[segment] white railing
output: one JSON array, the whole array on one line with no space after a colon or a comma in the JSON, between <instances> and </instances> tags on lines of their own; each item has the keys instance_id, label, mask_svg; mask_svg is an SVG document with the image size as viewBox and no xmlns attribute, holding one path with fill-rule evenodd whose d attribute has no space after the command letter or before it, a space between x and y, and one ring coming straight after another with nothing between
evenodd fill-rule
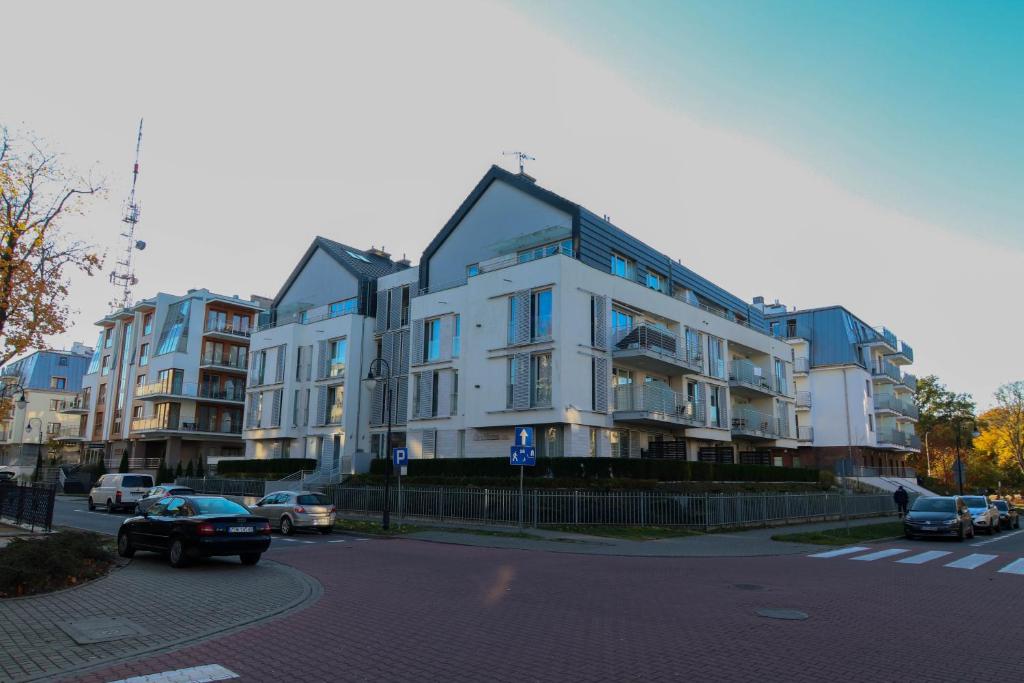
<instances>
[{"instance_id":1,"label":"white railing","mask_svg":"<svg viewBox=\"0 0 1024 683\"><path fill-rule=\"evenodd\" d=\"M810 391L802 391L796 393L796 406L799 408L810 408L812 404L812 395Z\"/></svg>"},{"instance_id":2,"label":"white railing","mask_svg":"<svg viewBox=\"0 0 1024 683\"><path fill-rule=\"evenodd\" d=\"M767 370L746 359L737 359L730 362L729 369L729 383L748 386L759 390L776 393L776 389L772 377Z\"/></svg>"},{"instance_id":3,"label":"white railing","mask_svg":"<svg viewBox=\"0 0 1024 683\"><path fill-rule=\"evenodd\" d=\"M808 357L794 357L793 371L796 373L808 373L810 369L810 363Z\"/></svg>"},{"instance_id":4,"label":"white railing","mask_svg":"<svg viewBox=\"0 0 1024 683\"><path fill-rule=\"evenodd\" d=\"M770 413L761 412L745 406L733 406L731 422L732 431L744 434L774 438L780 435L780 420Z\"/></svg>"},{"instance_id":5,"label":"white railing","mask_svg":"<svg viewBox=\"0 0 1024 683\"><path fill-rule=\"evenodd\" d=\"M615 386L613 394L615 412L648 412L701 425L705 423L703 402L690 402L685 395L663 386L649 383Z\"/></svg>"},{"instance_id":6,"label":"white railing","mask_svg":"<svg viewBox=\"0 0 1024 683\"><path fill-rule=\"evenodd\" d=\"M695 341L688 344L684 338L664 328L647 323L641 323L628 327L616 327L611 330L611 346L614 351L639 350L646 351L681 362L699 371L702 363L702 355L699 343Z\"/></svg>"},{"instance_id":7,"label":"white railing","mask_svg":"<svg viewBox=\"0 0 1024 683\"><path fill-rule=\"evenodd\" d=\"M798 441L802 441L807 442L813 441L814 433L813 426L798 426Z\"/></svg>"}]
</instances>

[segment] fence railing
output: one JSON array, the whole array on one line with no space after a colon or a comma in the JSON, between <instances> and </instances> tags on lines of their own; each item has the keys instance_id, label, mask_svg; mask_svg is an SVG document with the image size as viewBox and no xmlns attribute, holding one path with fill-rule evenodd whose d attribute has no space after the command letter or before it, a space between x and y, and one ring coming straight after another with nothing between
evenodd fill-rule
<instances>
[{"instance_id":1,"label":"fence railing","mask_svg":"<svg viewBox=\"0 0 1024 683\"><path fill-rule=\"evenodd\" d=\"M857 466L852 469L851 473L845 476L859 477L884 477L907 478L916 478L916 470L911 467L871 467Z\"/></svg>"},{"instance_id":2,"label":"fence railing","mask_svg":"<svg viewBox=\"0 0 1024 683\"><path fill-rule=\"evenodd\" d=\"M890 495L850 495L839 493L782 494L694 494L648 491L526 490L523 497L524 523L532 526L569 525L677 526L704 529L775 525L812 520L822 520L895 513L895 505ZM446 487L404 487L400 493L393 486L390 490L390 509L406 517L431 520L511 525L518 523L520 497L518 489L485 489ZM323 486L323 491L341 512L369 514L379 512L383 506L383 486Z\"/></svg>"},{"instance_id":3,"label":"fence railing","mask_svg":"<svg viewBox=\"0 0 1024 683\"><path fill-rule=\"evenodd\" d=\"M225 322L212 322L208 321L204 327L204 333L220 333L240 338L247 339L251 336L251 327L245 326L236 328L232 324Z\"/></svg>"},{"instance_id":4,"label":"fence railing","mask_svg":"<svg viewBox=\"0 0 1024 683\"><path fill-rule=\"evenodd\" d=\"M52 525L56 487L52 486L20 486L10 483L0 483L0 517L19 525L28 524L34 529L37 527L50 530Z\"/></svg>"},{"instance_id":5,"label":"fence railing","mask_svg":"<svg viewBox=\"0 0 1024 683\"><path fill-rule=\"evenodd\" d=\"M174 481L180 485L187 486L198 493L261 497L265 495L266 483L263 479L233 479L214 477L179 477Z\"/></svg>"},{"instance_id":6,"label":"fence railing","mask_svg":"<svg viewBox=\"0 0 1024 683\"><path fill-rule=\"evenodd\" d=\"M810 408L812 405L812 393L809 391L801 391L796 393L796 406L799 408Z\"/></svg>"}]
</instances>

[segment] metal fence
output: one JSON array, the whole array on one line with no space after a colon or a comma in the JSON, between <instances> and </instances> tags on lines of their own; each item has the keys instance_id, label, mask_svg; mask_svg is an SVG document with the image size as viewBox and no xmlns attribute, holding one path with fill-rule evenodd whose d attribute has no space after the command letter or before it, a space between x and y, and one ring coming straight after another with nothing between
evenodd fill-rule
<instances>
[{"instance_id":1,"label":"metal fence","mask_svg":"<svg viewBox=\"0 0 1024 683\"><path fill-rule=\"evenodd\" d=\"M54 486L20 486L9 483L2 483L0 487L0 518L4 519L19 525L24 524L30 525L34 529L38 527L49 531L52 526L54 504L56 490Z\"/></svg>"},{"instance_id":2,"label":"metal fence","mask_svg":"<svg viewBox=\"0 0 1024 683\"><path fill-rule=\"evenodd\" d=\"M649 491L527 490L523 494L524 523L533 526L558 525L678 526L705 530L753 526L769 526L800 522L877 515L897 512L891 495L851 495L839 493L781 494L692 494ZM503 525L518 524L520 497L518 489L490 489L443 487L403 487L401 494L393 486L390 491L390 507L393 513L416 519ZM336 486L322 487L340 512L371 514L383 510L383 486Z\"/></svg>"},{"instance_id":3,"label":"metal fence","mask_svg":"<svg viewBox=\"0 0 1024 683\"><path fill-rule=\"evenodd\" d=\"M175 483L188 487L199 493L228 495L261 497L265 495L267 481L260 479L236 479L205 477L177 477Z\"/></svg>"}]
</instances>

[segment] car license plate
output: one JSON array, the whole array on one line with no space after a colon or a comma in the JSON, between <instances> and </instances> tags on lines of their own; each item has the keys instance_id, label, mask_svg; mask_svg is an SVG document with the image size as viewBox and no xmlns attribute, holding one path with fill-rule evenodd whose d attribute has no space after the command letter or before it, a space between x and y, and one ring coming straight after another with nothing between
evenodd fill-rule
<instances>
[{"instance_id":1,"label":"car license plate","mask_svg":"<svg viewBox=\"0 0 1024 683\"><path fill-rule=\"evenodd\" d=\"M229 533L251 533L254 531L254 527L249 526L245 527L229 527Z\"/></svg>"},{"instance_id":2,"label":"car license plate","mask_svg":"<svg viewBox=\"0 0 1024 683\"><path fill-rule=\"evenodd\" d=\"M313 522L317 525L329 525L330 521L329 519L317 519Z\"/></svg>"}]
</instances>

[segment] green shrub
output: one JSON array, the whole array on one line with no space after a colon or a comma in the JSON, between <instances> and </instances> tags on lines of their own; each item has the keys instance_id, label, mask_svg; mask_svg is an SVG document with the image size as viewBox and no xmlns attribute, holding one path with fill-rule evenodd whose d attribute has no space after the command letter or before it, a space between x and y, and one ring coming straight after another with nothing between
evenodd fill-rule
<instances>
[{"instance_id":1,"label":"green shrub","mask_svg":"<svg viewBox=\"0 0 1024 683\"><path fill-rule=\"evenodd\" d=\"M194 462L190 459L185 470L185 476L190 478L195 476Z\"/></svg>"},{"instance_id":2,"label":"green shrub","mask_svg":"<svg viewBox=\"0 0 1024 683\"><path fill-rule=\"evenodd\" d=\"M129 459L127 450L123 452L119 465L118 470L119 473L127 473L130 471L129 466Z\"/></svg>"},{"instance_id":3,"label":"green shrub","mask_svg":"<svg viewBox=\"0 0 1024 683\"><path fill-rule=\"evenodd\" d=\"M819 483L819 470L804 468L790 468L760 465L722 464L663 459L585 458L538 458L536 467L525 467L524 476L529 479L544 478L588 480L617 478L664 481L705 481L798 482ZM409 462L407 474L411 477L480 478L519 478L518 468L511 466L506 458L466 458L462 459L414 459ZM371 474L385 474L385 460L376 459L371 462Z\"/></svg>"},{"instance_id":4,"label":"green shrub","mask_svg":"<svg viewBox=\"0 0 1024 683\"><path fill-rule=\"evenodd\" d=\"M176 466L175 471L175 478L184 477L184 470L181 461L179 460Z\"/></svg>"},{"instance_id":5,"label":"green shrub","mask_svg":"<svg viewBox=\"0 0 1024 683\"><path fill-rule=\"evenodd\" d=\"M62 531L39 538L13 539L6 547L0 548L0 597L13 597L61 589L103 575L112 566L114 559L110 540L98 534L76 531Z\"/></svg>"},{"instance_id":6,"label":"green shrub","mask_svg":"<svg viewBox=\"0 0 1024 683\"><path fill-rule=\"evenodd\" d=\"M289 458L285 459L241 459L221 460L217 465L217 475L231 478L281 478L295 473L301 470L315 470L318 462L314 459Z\"/></svg>"}]
</instances>

